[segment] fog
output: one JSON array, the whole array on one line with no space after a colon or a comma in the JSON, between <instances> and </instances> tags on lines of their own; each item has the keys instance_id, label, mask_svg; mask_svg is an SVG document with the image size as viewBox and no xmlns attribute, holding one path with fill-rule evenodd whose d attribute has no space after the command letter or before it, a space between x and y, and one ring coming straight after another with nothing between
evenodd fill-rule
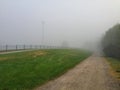
<instances>
[{"instance_id":1,"label":"fog","mask_svg":"<svg viewBox=\"0 0 120 90\"><path fill-rule=\"evenodd\" d=\"M66 42L68 43L70 47L75 47L79 48L80 47L92 45L92 44L100 39L109 28L116 24L120 22L120 0L0 0L0 44L13 44L11 45L18 44L29 44L38 45L42 44L43 36L44 38L44 44L47 45L55 45L59 46L63 43L61 42ZM44 22L44 37L43 34L43 26L42 22Z\"/></svg>"}]
</instances>

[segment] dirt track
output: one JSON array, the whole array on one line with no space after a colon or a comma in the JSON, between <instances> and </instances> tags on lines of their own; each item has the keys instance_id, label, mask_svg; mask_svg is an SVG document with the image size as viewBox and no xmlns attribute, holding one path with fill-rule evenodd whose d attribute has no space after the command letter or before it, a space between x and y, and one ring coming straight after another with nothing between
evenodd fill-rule
<instances>
[{"instance_id":1,"label":"dirt track","mask_svg":"<svg viewBox=\"0 0 120 90\"><path fill-rule=\"evenodd\" d=\"M112 78L111 77L109 72L110 68L108 64L104 58L102 57L90 56L92 57L90 57L81 63L71 70L70 70L66 73L60 77L47 83L44 85L35 89L36 90L120 90L120 84L119 86L117 82L116 84L116 81Z\"/></svg>"}]
</instances>

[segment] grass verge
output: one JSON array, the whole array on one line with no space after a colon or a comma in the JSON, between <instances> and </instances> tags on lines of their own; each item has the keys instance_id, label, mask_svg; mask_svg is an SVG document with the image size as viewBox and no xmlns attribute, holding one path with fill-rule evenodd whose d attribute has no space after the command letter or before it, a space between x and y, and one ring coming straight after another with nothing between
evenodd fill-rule
<instances>
[{"instance_id":1,"label":"grass verge","mask_svg":"<svg viewBox=\"0 0 120 90\"><path fill-rule=\"evenodd\" d=\"M116 78L120 80L120 60L113 58L107 58L107 59L112 67L114 72L113 73L114 76L116 77L118 77Z\"/></svg>"},{"instance_id":2,"label":"grass verge","mask_svg":"<svg viewBox=\"0 0 120 90\"><path fill-rule=\"evenodd\" d=\"M85 51L79 50L68 50L62 49L64 50L56 49L54 50L42 50L30 51L14 53L4 54L5 55L0 55L0 90L29 90L34 88L46 82L59 76L65 72L69 69L73 67L77 64L79 63L90 55L91 54Z\"/></svg>"}]
</instances>

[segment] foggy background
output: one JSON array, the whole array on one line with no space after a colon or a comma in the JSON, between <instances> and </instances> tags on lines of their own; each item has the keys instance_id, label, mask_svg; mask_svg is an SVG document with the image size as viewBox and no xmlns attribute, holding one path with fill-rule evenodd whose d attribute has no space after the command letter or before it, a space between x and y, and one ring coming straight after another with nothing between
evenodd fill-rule
<instances>
[{"instance_id":1,"label":"foggy background","mask_svg":"<svg viewBox=\"0 0 120 90\"><path fill-rule=\"evenodd\" d=\"M42 44L42 23L44 20L44 44L47 45L56 45L60 46L63 42L68 42L69 46L72 47L86 47L100 39L109 28L116 24L120 22L120 0L0 0L0 43L1 45L6 44L13 44L11 45L18 44L27 44L38 45Z\"/></svg>"}]
</instances>

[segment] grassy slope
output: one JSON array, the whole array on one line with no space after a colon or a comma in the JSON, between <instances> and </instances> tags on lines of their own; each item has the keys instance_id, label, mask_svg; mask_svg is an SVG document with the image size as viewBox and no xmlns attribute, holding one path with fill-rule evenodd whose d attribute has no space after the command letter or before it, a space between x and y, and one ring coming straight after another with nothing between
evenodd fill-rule
<instances>
[{"instance_id":1,"label":"grassy slope","mask_svg":"<svg viewBox=\"0 0 120 90\"><path fill-rule=\"evenodd\" d=\"M53 79L58 76L65 72L70 68L71 68L81 61L86 58L91 54L83 51L77 50L43 50L41 51L33 51L25 52L13 53L4 55L0 55L0 89L11 90L27 89L31 89L37 86L46 82L51 79Z\"/></svg>"},{"instance_id":2,"label":"grassy slope","mask_svg":"<svg viewBox=\"0 0 120 90\"><path fill-rule=\"evenodd\" d=\"M120 60L115 59L111 58L106 59L110 62L110 64L112 67L114 71L117 78L120 79Z\"/></svg>"}]
</instances>

